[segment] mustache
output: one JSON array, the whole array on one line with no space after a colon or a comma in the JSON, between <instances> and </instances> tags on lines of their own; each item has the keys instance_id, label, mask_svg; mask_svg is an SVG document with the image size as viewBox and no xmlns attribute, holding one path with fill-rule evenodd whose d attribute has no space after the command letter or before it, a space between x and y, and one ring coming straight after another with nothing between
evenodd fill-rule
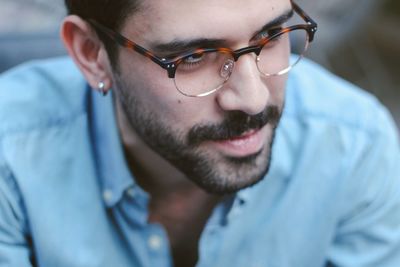
<instances>
[{"instance_id":1,"label":"mustache","mask_svg":"<svg viewBox=\"0 0 400 267\"><path fill-rule=\"evenodd\" d=\"M258 130L265 126L268 123L276 127L279 121L281 113L277 106L268 106L261 112L255 115L250 115L240 111L232 111L227 113L226 117L222 123L215 125L198 125L193 127L188 134L187 141L189 145L195 146L205 141L218 141L232 139L252 130Z\"/></svg>"}]
</instances>

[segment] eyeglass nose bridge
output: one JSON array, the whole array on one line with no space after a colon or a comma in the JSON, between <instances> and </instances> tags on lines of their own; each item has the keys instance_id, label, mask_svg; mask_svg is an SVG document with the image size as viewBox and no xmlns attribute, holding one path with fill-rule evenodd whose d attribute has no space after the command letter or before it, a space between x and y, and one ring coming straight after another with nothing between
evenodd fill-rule
<instances>
[{"instance_id":1,"label":"eyeglass nose bridge","mask_svg":"<svg viewBox=\"0 0 400 267\"><path fill-rule=\"evenodd\" d=\"M255 53L257 57L256 59L256 63L257 61L262 48L258 47L247 47L234 51L232 51L231 54L232 58L227 59L223 64L220 70L220 76L226 80L224 81L228 80L232 73L234 68L235 62L242 56L246 54L253 53Z\"/></svg>"},{"instance_id":2,"label":"eyeglass nose bridge","mask_svg":"<svg viewBox=\"0 0 400 267\"><path fill-rule=\"evenodd\" d=\"M246 54L253 53L255 53L257 57L260 55L262 48L263 47L257 46L249 46L251 47L246 47L236 50L231 53L234 61L236 62L242 56Z\"/></svg>"}]
</instances>

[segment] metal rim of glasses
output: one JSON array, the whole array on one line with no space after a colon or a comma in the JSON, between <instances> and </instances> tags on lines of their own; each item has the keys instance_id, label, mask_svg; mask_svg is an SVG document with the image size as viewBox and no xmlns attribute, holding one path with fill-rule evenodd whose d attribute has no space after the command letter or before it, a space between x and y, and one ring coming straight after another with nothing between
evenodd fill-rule
<instances>
[{"instance_id":1,"label":"metal rim of glasses","mask_svg":"<svg viewBox=\"0 0 400 267\"><path fill-rule=\"evenodd\" d=\"M292 32L297 31L301 31L305 34L304 45L300 54L297 54L298 57L291 63L289 63L287 67L274 73L267 73L262 70L259 66L261 49L257 52L251 51L256 53L255 62L258 70L260 74L267 78L272 77L280 76L285 74L289 72L304 56L309 47L310 42L310 38L308 33L306 29L300 28L293 28L291 31L278 33L270 39L276 38L283 34ZM230 55L220 68L224 68L227 61L230 61L232 65L229 69L228 75L226 75L225 79L222 79L220 84L213 88L201 93L195 94L188 93L179 86L176 79L178 75L175 73L173 79L175 87L180 93L188 97L202 97L210 95L222 88L229 79L233 71L235 62L237 58L235 60L233 55ZM181 62L178 62L175 67L178 69ZM219 51L213 51L215 54ZM226 52L219 52L220 53L225 53L230 54ZM189 57L193 55L193 54L186 56Z\"/></svg>"}]
</instances>

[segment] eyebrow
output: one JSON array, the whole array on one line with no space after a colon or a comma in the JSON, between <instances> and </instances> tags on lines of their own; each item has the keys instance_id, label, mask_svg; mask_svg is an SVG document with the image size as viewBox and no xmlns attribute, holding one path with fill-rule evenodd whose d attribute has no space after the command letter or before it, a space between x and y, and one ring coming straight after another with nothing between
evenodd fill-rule
<instances>
[{"instance_id":1,"label":"eyebrow","mask_svg":"<svg viewBox=\"0 0 400 267\"><path fill-rule=\"evenodd\" d=\"M193 50L197 48L206 48L204 47L210 48L219 47L223 46L226 42L225 40L221 39L197 38L199 39L186 40L174 40L168 43L155 43L150 46L151 51L157 54L171 54L180 53L180 52Z\"/></svg>"},{"instance_id":2,"label":"eyebrow","mask_svg":"<svg viewBox=\"0 0 400 267\"><path fill-rule=\"evenodd\" d=\"M227 44L225 39L203 38L196 38L198 39L186 40L174 40L170 42L166 43L154 43L149 46L150 50L156 54L163 55L169 55L166 57L173 57L173 55L187 51L193 50L199 48L215 48L222 47ZM290 10L270 21L263 26L258 30L254 32L251 39L255 38L258 34L271 28L281 25L289 20L294 14L293 9Z\"/></svg>"},{"instance_id":3,"label":"eyebrow","mask_svg":"<svg viewBox=\"0 0 400 267\"><path fill-rule=\"evenodd\" d=\"M281 15L277 17L271 21L267 23L258 30L253 33L253 35L252 39L256 37L259 33L266 31L277 26L279 26L290 20L293 17L294 13L293 9L290 9Z\"/></svg>"}]
</instances>

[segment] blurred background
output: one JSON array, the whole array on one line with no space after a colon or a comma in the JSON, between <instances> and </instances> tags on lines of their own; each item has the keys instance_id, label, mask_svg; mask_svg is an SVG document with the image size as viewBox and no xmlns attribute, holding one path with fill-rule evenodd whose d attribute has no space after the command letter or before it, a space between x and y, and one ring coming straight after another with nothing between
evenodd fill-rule
<instances>
[{"instance_id":1,"label":"blurred background","mask_svg":"<svg viewBox=\"0 0 400 267\"><path fill-rule=\"evenodd\" d=\"M298 4L318 22L319 26L316 39L308 53L308 57L323 65L338 75L356 84L377 96L391 111L399 127L400 125L400 91L398 87L400 80L400 2L396 0L296 0ZM0 0L0 73L14 65L33 58L41 58L65 54L66 53L60 41L58 32L60 23L65 13L63 0Z\"/></svg>"}]
</instances>

